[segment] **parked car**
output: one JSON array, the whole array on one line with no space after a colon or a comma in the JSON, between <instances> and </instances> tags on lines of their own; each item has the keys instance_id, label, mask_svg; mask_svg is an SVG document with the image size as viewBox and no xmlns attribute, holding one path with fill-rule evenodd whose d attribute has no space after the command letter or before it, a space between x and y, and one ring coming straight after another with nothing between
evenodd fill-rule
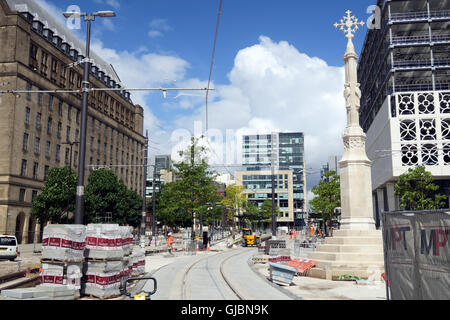
<instances>
[{"instance_id":1,"label":"parked car","mask_svg":"<svg viewBox=\"0 0 450 320\"><path fill-rule=\"evenodd\" d=\"M20 254L18 249L17 240L15 236L7 235L0 235L0 259L7 259L11 261L14 261L17 257Z\"/></svg>"}]
</instances>

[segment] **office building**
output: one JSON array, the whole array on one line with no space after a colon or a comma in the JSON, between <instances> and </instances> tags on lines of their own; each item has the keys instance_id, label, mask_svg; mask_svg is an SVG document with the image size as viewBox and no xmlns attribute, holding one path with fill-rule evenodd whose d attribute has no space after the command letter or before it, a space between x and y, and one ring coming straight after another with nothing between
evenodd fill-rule
<instances>
[{"instance_id":1,"label":"office building","mask_svg":"<svg viewBox=\"0 0 450 320\"><path fill-rule=\"evenodd\" d=\"M362 95L360 113L360 123L367 135L366 151L372 163L372 185L374 204L374 217L378 227L380 223L380 211L392 211L400 209L399 200L394 194L394 186L399 176L411 168L422 165L431 172L440 188L439 192L450 196L450 13L450 0L427 0L415 1L411 0L383 1L379 0L377 4L381 10L380 29L374 28L367 32L358 67L358 76Z\"/></svg>"},{"instance_id":2,"label":"office building","mask_svg":"<svg viewBox=\"0 0 450 320\"><path fill-rule=\"evenodd\" d=\"M245 186L245 191L250 201L259 206L266 200L272 200L272 172L275 177L275 199L280 211L280 215L277 220L279 225L287 225L291 226L295 225L296 215L306 212L306 190L306 174L304 170L305 165L304 160L304 135L300 132L295 133L275 133L264 135L248 135L243 137L243 163L244 171L236 171L236 184Z\"/></svg>"},{"instance_id":3,"label":"office building","mask_svg":"<svg viewBox=\"0 0 450 320\"><path fill-rule=\"evenodd\" d=\"M30 215L33 199L43 187L49 170L54 167L72 166L76 173L78 165L79 145L75 144L72 149L66 143L80 141L82 99L81 92L83 71L81 63L74 65L84 59L85 45L33 0L0 0L0 90L26 90L30 91L63 89L80 90L74 93L48 93L2 94L1 101L0 133L3 139L0 145L0 232L16 233L20 243L31 243L37 240L42 229ZM87 120L85 185L93 166L126 165L114 168L115 172L128 188L142 195L143 181L143 150L145 142L143 135L143 108L133 104L130 93L125 90L113 91L96 91L90 93ZM92 53L93 64L89 74L91 87L100 89L123 88L119 78L113 67L97 55Z\"/></svg>"}]
</instances>

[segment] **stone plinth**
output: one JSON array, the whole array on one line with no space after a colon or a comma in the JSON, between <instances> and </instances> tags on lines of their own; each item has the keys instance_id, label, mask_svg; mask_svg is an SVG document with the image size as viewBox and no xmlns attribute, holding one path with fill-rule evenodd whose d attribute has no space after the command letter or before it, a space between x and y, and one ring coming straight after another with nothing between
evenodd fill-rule
<instances>
[{"instance_id":1,"label":"stone plinth","mask_svg":"<svg viewBox=\"0 0 450 320\"><path fill-rule=\"evenodd\" d=\"M324 243L318 246L315 252L309 254L308 258L317 261L316 267L310 270L309 276L312 277L332 280L336 280L342 275L351 275L358 276L365 279L380 280L381 275L384 271L384 260L381 230L336 230L332 237L325 239Z\"/></svg>"}]
</instances>

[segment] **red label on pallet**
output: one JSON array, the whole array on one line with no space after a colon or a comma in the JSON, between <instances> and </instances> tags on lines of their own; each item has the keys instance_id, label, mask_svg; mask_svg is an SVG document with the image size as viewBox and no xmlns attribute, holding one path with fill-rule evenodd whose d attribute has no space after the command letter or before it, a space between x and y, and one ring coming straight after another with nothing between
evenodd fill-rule
<instances>
[{"instance_id":1,"label":"red label on pallet","mask_svg":"<svg viewBox=\"0 0 450 320\"><path fill-rule=\"evenodd\" d=\"M61 239L59 238L50 238L49 241L49 246L60 247L61 243Z\"/></svg>"},{"instance_id":2,"label":"red label on pallet","mask_svg":"<svg viewBox=\"0 0 450 320\"><path fill-rule=\"evenodd\" d=\"M95 237L87 237L86 240L87 245L92 246L97 246L97 241L99 240Z\"/></svg>"},{"instance_id":3,"label":"red label on pallet","mask_svg":"<svg viewBox=\"0 0 450 320\"><path fill-rule=\"evenodd\" d=\"M72 248L72 241L68 240L62 239L61 247L66 248Z\"/></svg>"},{"instance_id":4,"label":"red label on pallet","mask_svg":"<svg viewBox=\"0 0 450 320\"><path fill-rule=\"evenodd\" d=\"M117 238L116 240L115 238L115 246L118 247L122 247L123 243L123 240L121 238Z\"/></svg>"},{"instance_id":5,"label":"red label on pallet","mask_svg":"<svg viewBox=\"0 0 450 320\"><path fill-rule=\"evenodd\" d=\"M48 238L44 238L43 241L42 246L48 246L49 240Z\"/></svg>"}]
</instances>

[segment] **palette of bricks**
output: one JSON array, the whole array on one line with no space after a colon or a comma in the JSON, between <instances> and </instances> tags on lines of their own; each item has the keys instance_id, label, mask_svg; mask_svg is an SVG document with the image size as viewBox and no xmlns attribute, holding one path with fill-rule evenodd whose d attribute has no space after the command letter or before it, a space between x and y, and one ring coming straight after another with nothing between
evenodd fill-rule
<instances>
[{"instance_id":1,"label":"palette of bricks","mask_svg":"<svg viewBox=\"0 0 450 320\"><path fill-rule=\"evenodd\" d=\"M34 288L1 290L1 298L11 300L65 300L73 300L84 296L102 299L109 299L121 296L121 290L128 278L143 275L145 271L145 252L141 249L133 250L133 244L132 227L122 226L115 224L90 224L86 226L80 225L49 225L44 228L42 248L41 271L40 278L42 283Z\"/></svg>"}]
</instances>

